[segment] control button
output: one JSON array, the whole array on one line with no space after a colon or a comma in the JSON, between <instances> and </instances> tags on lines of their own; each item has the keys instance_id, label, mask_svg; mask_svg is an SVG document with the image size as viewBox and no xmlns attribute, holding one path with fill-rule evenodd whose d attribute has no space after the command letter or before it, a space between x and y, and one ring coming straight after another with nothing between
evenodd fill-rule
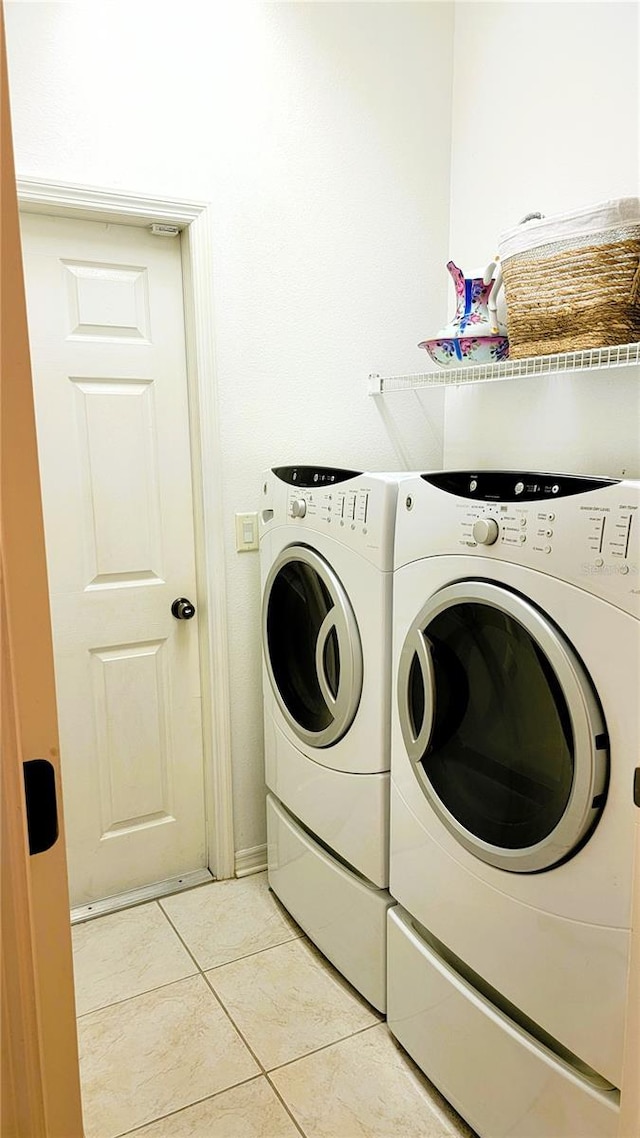
<instances>
[{"instance_id":1,"label":"control button","mask_svg":"<svg viewBox=\"0 0 640 1138\"><path fill-rule=\"evenodd\" d=\"M478 485L478 483L476 479L472 479L470 482L469 486L469 490L472 492L476 490Z\"/></svg>"},{"instance_id":2,"label":"control button","mask_svg":"<svg viewBox=\"0 0 640 1138\"><path fill-rule=\"evenodd\" d=\"M364 528L363 526L363 531L362 531L365 536L368 532L366 525Z\"/></svg>"},{"instance_id":3,"label":"control button","mask_svg":"<svg viewBox=\"0 0 640 1138\"><path fill-rule=\"evenodd\" d=\"M516 483L515 488L515 492L518 496L519 495L524 491L525 487L523 482L520 481Z\"/></svg>"},{"instance_id":4,"label":"control button","mask_svg":"<svg viewBox=\"0 0 640 1138\"><path fill-rule=\"evenodd\" d=\"M519 540L522 545L526 542L527 538L525 534L520 534L519 536Z\"/></svg>"},{"instance_id":5,"label":"control button","mask_svg":"<svg viewBox=\"0 0 640 1138\"><path fill-rule=\"evenodd\" d=\"M520 517L520 526L523 528L527 526L527 519L526 517L522 517L521 519Z\"/></svg>"},{"instance_id":6,"label":"control button","mask_svg":"<svg viewBox=\"0 0 640 1138\"><path fill-rule=\"evenodd\" d=\"M552 494L556 494L560 491L560 487L558 484L554 484L551 489L552 490Z\"/></svg>"},{"instance_id":7,"label":"control button","mask_svg":"<svg viewBox=\"0 0 640 1138\"><path fill-rule=\"evenodd\" d=\"M497 522L492 518L478 519L473 526L473 536L478 544L487 545L491 545L497 540L499 533L499 528Z\"/></svg>"},{"instance_id":8,"label":"control button","mask_svg":"<svg viewBox=\"0 0 640 1138\"><path fill-rule=\"evenodd\" d=\"M552 512L547 515L548 521L552 523L555 519L556 515Z\"/></svg>"},{"instance_id":9,"label":"control button","mask_svg":"<svg viewBox=\"0 0 640 1138\"><path fill-rule=\"evenodd\" d=\"M549 545L546 545L543 550L545 554L547 554L551 553L552 549L553 548Z\"/></svg>"},{"instance_id":10,"label":"control button","mask_svg":"<svg viewBox=\"0 0 640 1138\"><path fill-rule=\"evenodd\" d=\"M548 537L552 537L553 535L553 531L552 529L548 529L545 531L545 535Z\"/></svg>"},{"instance_id":11,"label":"control button","mask_svg":"<svg viewBox=\"0 0 640 1138\"><path fill-rule=\"evenodd\" d=\"M604 559L601 557L597 557L595 560L595 566L601 568L604 564Z\"/></svg>"},{"instance_id":12,"label":"control button","mask_svg":"<svg viewBox=\"0 0 640 1138\"><path fill-rule=\"evenodd\" d=\"M307 509L307 504L305 499L298 499L293 501L291 508L291 516L295 518L297 517L302 518L306 515Z\"/></svg>"},{"instance_id":13,"label":"control button","mask_svg":"<svg viewBox=\"0 0 640 1138\"><path fill-rule=\"evenodd\" d=\"M629 566L627 565L621 565L619 570L621 574L625 575L629 573Z\"/></svg>"}]
</instances>

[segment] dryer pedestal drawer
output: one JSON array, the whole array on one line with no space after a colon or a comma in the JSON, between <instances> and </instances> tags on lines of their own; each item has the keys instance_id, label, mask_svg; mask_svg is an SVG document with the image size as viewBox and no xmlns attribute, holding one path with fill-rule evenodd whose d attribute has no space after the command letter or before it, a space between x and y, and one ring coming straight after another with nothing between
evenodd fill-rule
<instances>
[{"instance_id":1,"label":"dryer pedestal drawer","mask_svg":"<svg viewBox=\"0 0 640 1138\"><path fill-rule=\"evenodd\" d=\"M388 914L388 1025L395 1036L423 1071L482 1138L604 1138L616 1138L619 1116L619 1093L602 1080L602 1088L595 1085L494 1006L444 961L417 933L405 911L396 905Z\"/></svg>"},{"instance_id":2,"label":"dryer pedestal drawer","mask_svg":"<svg viewBox=\"0 0 640 1138\"><path fill-rule=\"evenodd\" d=\"M386 917L389 907L395 903L387 891L370 885L335 859L300 828L270 793L267 798L268 850L268 877L271 888L314 943L355 988L378 1010L384 1011L386 1006Z\"/></svg>"}]
</instances>

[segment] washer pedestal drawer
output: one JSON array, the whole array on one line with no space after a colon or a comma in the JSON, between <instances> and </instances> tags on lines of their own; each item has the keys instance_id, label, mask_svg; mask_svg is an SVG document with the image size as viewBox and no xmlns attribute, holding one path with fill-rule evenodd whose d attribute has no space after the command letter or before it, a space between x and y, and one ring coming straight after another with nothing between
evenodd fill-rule
<instances>
[{"instance_id":1,"label":"washer pedestal drawer","mask_svg":"<svg viewBox=\"0 0 640 1138\"><path fill-rule=\"evenodd\" d=\"M388 913L388 1026L401 1044L452 1105L483 1138L607 1138L615 1138L618 1132L619 1093L604 1080L590 1079L554 1053L495 1006L437 954L417 932L406 912L397 905Z\"/></svg>"},{"instance_id":2,"label":"washer pedestal drawer","mask_svg":"<svg viewBox=\"0 0 640 1138\"><path fill-rule=\"evenodd\" d=\"M351 984L378 1010L384 1012L386 1005L386 918L389 907L395 904L387 890L375 887L337 861L302 829L270 793L267 798L268 850L268 877L271 888L308 936Z\"/></svg>"}]
</instances>

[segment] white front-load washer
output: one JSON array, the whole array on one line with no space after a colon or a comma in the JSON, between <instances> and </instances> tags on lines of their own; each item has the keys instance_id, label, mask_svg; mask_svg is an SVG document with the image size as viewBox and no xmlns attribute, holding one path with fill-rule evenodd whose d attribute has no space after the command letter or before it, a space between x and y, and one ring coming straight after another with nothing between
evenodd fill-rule
<instances>
[{"instance_id":1,"label":"white front-load washer","mask_svg":"<svg viewBox=\"0 0 640 1138\"><path fill-rule=\"evenodd\" d=\"M393 1033L472 1126L485 1138L607 1138L617 1133L629 950L633 854L634 780L639 748L640 483L573 476L503 472L444 472L405 481L397 504L394 596L390 888L399 905L388 917L388 1019Z\"/></svg>"},{"instance_id":2,"label":"white front-load washer","mask_svg":"<svg viewBox=\"0 0 640 1138\"><path fill-rule=\"evenodd\" d=\"M273 468L264 475L259 515L262 592L263 679L268 836L268 877L272 889L319 948L374 1006L383 1011L386 1001L386 913L392 901L388 891L391 618L394 533L397 491L402 475L374 474L308 465Z\"/></svg>"}]
</instances>

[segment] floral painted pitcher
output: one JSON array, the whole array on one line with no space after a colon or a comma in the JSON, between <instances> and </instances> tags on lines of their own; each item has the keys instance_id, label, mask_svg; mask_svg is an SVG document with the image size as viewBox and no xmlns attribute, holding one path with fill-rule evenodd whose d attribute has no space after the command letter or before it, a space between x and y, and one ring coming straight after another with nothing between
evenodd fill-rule
<instances>
[{"instance_id":1,"label":"floral painted pitcher","mask_svg":"<svg viewBox=\"0 0 640 1138\"><path fill-rule=\"evenodd\" d=\"M497 297L502 284L502 272L498 261L492 261L487 267L483 276L466 278L463 271L450 260L446 266L454 282L456 294L456 312L449 324L442 328L435 339L426 341L419 345L427 350L434 362L444 365L471 363L490 363L500 361L508 356L508 343L506 327L497 317Z\"/></svg>"},{"instance_id":2,"label":"floral painted pitcher","mask_svg":"<svg viewBox=\"0 0 640 1138\"><path fill-rule=\"evenodd\" d=\"M465 278L464 273L450 260L446 266L454 282L456 294L456 312L452 320L441 333L462 337L468 335L496 335L500 331L497 316L497 295L502 283L502 274L499 265L495 277L496 262L492 262L487 268L483 277Z\"/></svg>"}]
</instances>

